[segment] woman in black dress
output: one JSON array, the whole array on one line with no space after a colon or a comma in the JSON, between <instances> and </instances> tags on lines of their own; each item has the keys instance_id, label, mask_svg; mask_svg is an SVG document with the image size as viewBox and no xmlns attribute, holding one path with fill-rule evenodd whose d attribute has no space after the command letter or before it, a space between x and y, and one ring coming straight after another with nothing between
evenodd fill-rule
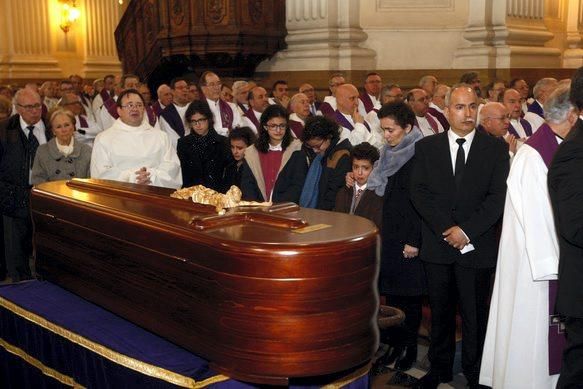
<instances>
[{"instance_id":1,"label":"woman in black dress","mask_svg":"<svg viewBox=\"0 0 583 389\"><path fill-rule=\"evenodd\" d=\"M399 370L408 370L416 360L417 352L417 334L421 319L422 296L425 292L425 277L421 262L418 257L421 235L421 222L410 200L409 184L416 142L423 137L421 131L414 126L415 116L408 104L400 102L385 104L378 112L380 123L387 144L381 149L380 156L369 178L367 188L375 190L376 195L384 195L383 216L381 235L382 239L381 268L379 279L380 293L386 297L388 304L404 311L406 319L400 327L391 329L389 333L389 344L393 347L383 362L387 365L395 361L395 368Z\"/></svg>"},{"instance_id":2,"label":"woman in black dress","mask_svg":"<svg viewBox=\"0 0 583 389\"><path fill-rule=\"evenodd\" d=\"M195 185L202 185L217 191L224 190L223 175L226 166L233 160L227 138L218 134L214 129L213 114L205 101L195 100L188 107L185 115L187 124L191 129L191 134L179 139L177 145L177 154L180 160L183 180L183 187L189 187Z\"/></svg>"}]
</instances>

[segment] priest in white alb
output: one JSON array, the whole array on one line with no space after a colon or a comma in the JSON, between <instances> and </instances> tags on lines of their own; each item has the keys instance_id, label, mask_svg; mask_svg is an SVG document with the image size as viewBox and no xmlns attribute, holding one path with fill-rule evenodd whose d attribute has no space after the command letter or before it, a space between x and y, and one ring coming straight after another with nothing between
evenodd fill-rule
<instances>
[{"instance_id":1,"label":"priest in white alb","mask_svg":"<svg viewBox=\"0 0 583 389\"><path fill-rule=\"evenodd\" d=\"M569 99L569 88L565 87L555 91L545 105L546 122L518 151L514 158L507 181L508 185L495 280L480 373L480 384L494 388L515 389L554 389L559 376L552 367L554 361L553 352L549 358L549 345L554 346L554 341L549 342L549 334L553 331L557 332L557 326L550 326L549 319L554 306L554 299L549 296L551 280L557 280L559 251L552 211L547 188L547 172L553 156L563 138L567 135L577 119L577 114Z\"/></svg>"},{"instance_id":2,"label":"priest in white alb","mask_svg":"<svg viewBox=\"0 0 583 389\"><path fill-rule=\"evenodd\" d=\"M137 90L131 88L121 93L117 101L117 108L119 117L110 128L98 134L94 142L90 169L92 178L96 178L173 188L181 188L182 180L180 162L168 136L165 132L157 128L152 127L147 120L143 121L145 109L144 100Z\"/></svg>"}]
</instances>

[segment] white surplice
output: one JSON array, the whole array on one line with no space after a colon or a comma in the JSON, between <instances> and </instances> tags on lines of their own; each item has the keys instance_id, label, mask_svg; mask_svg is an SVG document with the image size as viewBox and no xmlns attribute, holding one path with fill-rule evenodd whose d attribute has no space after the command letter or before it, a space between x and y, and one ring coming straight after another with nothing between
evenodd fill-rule
<instances>
[{"instance_id":1,"label":"white surplice","mask_svg":"<svg viewBox=\"0 0 583 389\"><path fill-rule=\"evenodd\" d=\"M181 188L182 180L180 162L166 133L149 125L149 123L142 123L139 127L130 126L117 119L112 127L98 134L94 142L91 161L91 177L127 182L136 183L136 172L144 166L150 174L151 185L172 188Z\"/></svg>"},{"instance_id":2,"label":"white surplice","mask_svg":"<svg viewBox=\"0 0 583 389\"><path fill-rule=\"evenodd\" d=\"M554 389L559 375L548 376L548 280L557 278L559 250L547 187L547 168L539 153L525 143L514 157L507 182L508 186L503 219L503 224L495 280L480 374L480 384L507 389Z\"/></svg>"}]
</instances>

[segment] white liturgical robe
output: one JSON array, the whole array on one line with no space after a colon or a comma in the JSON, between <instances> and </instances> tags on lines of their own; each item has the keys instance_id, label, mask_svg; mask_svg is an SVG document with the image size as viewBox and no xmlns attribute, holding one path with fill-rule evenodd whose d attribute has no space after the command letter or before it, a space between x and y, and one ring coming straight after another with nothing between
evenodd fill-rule
<instances>
[{"instance_id":1,"label":"white liturgical robe","mask_svg":"<svg viewBox=\"0 0 583 389\"><path fill-rule=\"evenodd\" d=\"M548 376L548 326L549 322L548 307L548 280L557 279L559 250L547 187L547 167L538 152L526 143L515 155L507 182L508 186L503 219L503 225L494 285L480 375L480 383L494 388L517 389L554 389L559 375Z\"/></svg>"},{"instance_id":2,"label":"white liturgical robe","mask_svg":"<svg viewBox=\"0 0 583 389\"><path fill-rule=\"evenodd\" d=\"M130 126L117 119L112 127L98 134L95 138L91 161L91 177L127 182L136 183L136 171L145 166L150 174L151 185L172 188L181 188L182 182L180 163L176 153L173 149L166 133L149 125L149 123L144 123L138 127Z\"/></svg>"}]
</instances>

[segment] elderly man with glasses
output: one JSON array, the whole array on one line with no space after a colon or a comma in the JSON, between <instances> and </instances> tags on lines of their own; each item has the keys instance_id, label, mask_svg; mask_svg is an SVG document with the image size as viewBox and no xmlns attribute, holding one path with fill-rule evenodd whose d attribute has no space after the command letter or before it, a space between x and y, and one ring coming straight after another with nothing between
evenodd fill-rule
<instances>
[{"instance_id":1,"label":"elderly man with glasses","mask_svg":"<svg viewBox=\"0 0 583 389\"><path fill-rule=\"evenodd\" d=\"M217 74L210 71L206 71L201 75L200 82L200 87L212 112L215 125L215 129L219 135L227 136L231 129L242 125L242 119L235 104L221 100L220 95L222 84L221 80Z\"/></svg>"},{"instance_id":2,"label":"elderly man with glasses","mask_svg":"<svg viewBox=\"0 0 583 389\"><path fill-rule=\"evenodd\" d=\"M41 99L38 93L25 87L17 92L14 99L17 114L0 123L0 210L2 214L4 227L4 245L8 276L15 282L32 278L29 260L32 253L32 225L29 206L30 178L32 164L38 146L47 142L51 137L48 127L42 120L42 110Z\"/></svg>"}]
</instances>

